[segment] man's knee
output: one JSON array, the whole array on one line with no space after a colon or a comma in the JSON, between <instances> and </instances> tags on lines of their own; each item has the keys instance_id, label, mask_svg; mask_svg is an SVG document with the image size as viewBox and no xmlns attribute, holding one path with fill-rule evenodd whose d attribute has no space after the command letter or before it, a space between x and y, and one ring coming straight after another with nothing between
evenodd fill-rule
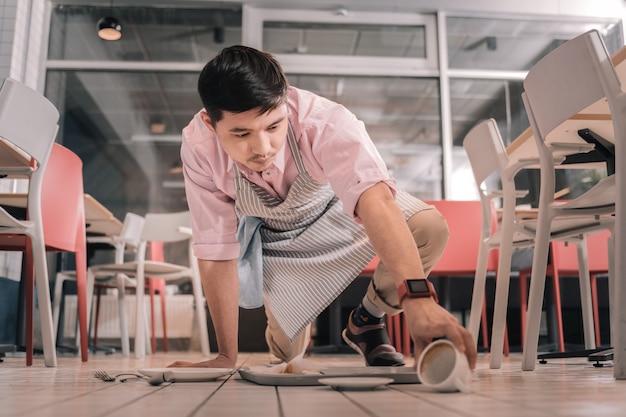
<instances>
[{"instance_id":1,"label":"man's knee","mask_svg":"<svg viewBox=\"0 0 626 417\"><path fill-rule=\"evenodd\" d=\"M420 255L425 272L427 275L439 259L443 253L447 244L449 237L449 229L446 221L442 214L436 209L431 209L418 212L407 221L419 250Z\"/></svg>"}]
</instances>

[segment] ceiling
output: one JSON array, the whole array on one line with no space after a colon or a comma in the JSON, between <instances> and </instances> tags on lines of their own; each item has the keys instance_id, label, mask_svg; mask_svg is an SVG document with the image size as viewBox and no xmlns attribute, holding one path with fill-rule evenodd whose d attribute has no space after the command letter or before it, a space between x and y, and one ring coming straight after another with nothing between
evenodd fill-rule
<instances>
[{"instance_id":1,"label":"ceiling","mask_svg":"<svg viewBox=\"0 0 626 417\"><path fill-rule=\"evenodd\" d=\"M55 70L49 70L46 94L68 115L75 115L76 121L70 126L82 136L74 140L74 146L83 149L84 159L95 161L104 148L119 147L125 156L115 158L141 168L143 178L158 178L162 194L172 188L176 201L181 198L178 144L181 130L200 107L195 88L198 73L202 66L225 46L241 43L241 7L233 3L204 3L202 8L146 7L129 7L55 6L52 15L49 57ZM306 86L341 102L363 119L376 142L399 143L407 146L440 144L440 96L436 78L421 80L391 77L290 75L291 84ZM446 20L448 58L450 69L457 70L526 71L547 52L563 41L594 27L607 34L609 49L616 50L622 43L619 20L584 23L547 20L450 17ZM327 32L313 25L286 28L276 25L264 31L268 51L296 54L327 54L353 56L360 53L376 56L417 56L423 42L411 33L387 27L380 34L365 27L352 27ZM511 83L496 78L478 79L463 78L451 80L452 134L456 145L476 121L489 117L512 120L507 96L519 81ZM96 22L105 15L112 14L122 22L123 36L120 41L108 42L96 38ZM91 187L104 187L110 179L104 172L98 171ZM394 48L380 39L392 36Z\"/></svg>"}]
</instances>

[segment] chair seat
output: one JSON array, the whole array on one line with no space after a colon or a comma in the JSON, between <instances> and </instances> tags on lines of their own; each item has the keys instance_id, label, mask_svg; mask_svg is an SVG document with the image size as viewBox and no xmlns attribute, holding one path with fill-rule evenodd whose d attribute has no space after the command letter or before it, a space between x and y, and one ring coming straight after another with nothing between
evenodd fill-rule
<instances>
[{"instance_id":1,"label":"chair seat","mask_svg":"<svg viewBox=\"0 0 626 417\"><path fill-rule=\"evenodd\" d=\"M598 216L598 218L592 218L588 216L573 216L565 218L556 218L551 222L550 239L555 240L562 236L564 237L571 237L573 231L584 233L601 229L604 224L606 228L610 228L614 221L612 216L607 215L605 216ZM526 220L521 222L522 227L530 232L535 233L537 230L538 222L534 219Z\"/></svg>"},{"instance_id":2,"label":"chair seat","mask_svg":"<svg viewBox=\"0 0 626 417\"><path fill-rule=\"evenodd\" d=\"M615 180L615 175L611 175L601 180L582 196L560 204L555 202L555 208L562 210L571 209L609 208L614 208L615 204L616 187Z\"/></svg>"},{"instance_id":3,"label":"chair seat","mask_svg":"<svg viewBox=\"0 0 626 417\"><path fill-rule=\"evenodd\" d=\"M168 275L170 274L185 273L187 277L191 273L189 267L174 264L151 261L144 261L144 273L146 276L155 275ZM94 274L99 275L106 273L110 274L121 273L132 275L136 273L138 263L134 261L132 262L127 262L123 264L113 264L115 263L98 265L91 268Z\"/></svg>"}]
</instances>

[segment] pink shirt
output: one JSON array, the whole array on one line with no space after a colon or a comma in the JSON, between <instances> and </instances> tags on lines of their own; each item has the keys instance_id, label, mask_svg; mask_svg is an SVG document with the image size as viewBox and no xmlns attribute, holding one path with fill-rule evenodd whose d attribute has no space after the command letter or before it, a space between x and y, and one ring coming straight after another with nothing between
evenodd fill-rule
<instances>
[{"instance_id":1,"label":"pink shirt","mask_svg":"<svg viewBox=\"0 0 626 417\"><path fill-rule=\"evenodd\" d=\"M390 178L385 164L366 131L363 123L343 106L307 91L290 87L287 101L289 117L306 170L312 178L319 182L328 182L343 204L345 212L354 217L355 206L362 192L379 182L384 181L395 191L395 181ZM233 160L226 154L213 134L203 123L198 113L183 130L181 153L187 198L192 217L193 245L195 255L200 259L213 260L223 260L236 259L239 255L239 244L236 238L237 220L234 207L236 196L234 177ZM244 177L267 190L275 196L284 199L298 173L288 142L277 154L273 166L261 173L254 172L239 164L236 165Z\"/></svg>"}]
</instances>

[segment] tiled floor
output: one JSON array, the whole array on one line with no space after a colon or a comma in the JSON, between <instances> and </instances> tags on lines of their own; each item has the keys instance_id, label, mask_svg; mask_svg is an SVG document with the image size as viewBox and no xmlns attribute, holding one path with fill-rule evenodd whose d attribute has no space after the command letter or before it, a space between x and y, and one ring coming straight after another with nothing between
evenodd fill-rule
<instances>
[{"instance_id":1,"label":"tiled floor","mask_svg":"<svg viewBox=\"0 0 626 417\"><path fill-rule=\"evenodd\" d=\"M146 367L162 367L175 360L198 360L198 353L174 352L167 354L160 354L141 360L99 353L91 355L88 363L82 364L77 357L59 357L59 368L44 368L42 358L36 358L34 367L26 368L24 358L8 357L0 365L0 416L20 417L25 416L41 417L46 416L81 417L90 416L140 416L159 417L216 416L379 417L411 416L464 417L506 416L511 417L597 416L626 416L626 381L614 381L611 367L595 368L584 359L554 360L545 365L539 365L534 372L521 372L519 354L507 358L501 370L489 370L487 357L481 354L470 394L436 394L420 384L394 384L371 391L336 391L326 386L288 387L261 386L241 379L237 373L228 378L211 382L168 383L153 387L141 379L123 383L102 381L94 377L95 370L104 370L111 374L132 371ZM357 355L315 355L308 359L320 365L341 366L362 365ZM268 360L267 354L240 354L240 366L258 365Z\"/></svg>"}]
</instances>

